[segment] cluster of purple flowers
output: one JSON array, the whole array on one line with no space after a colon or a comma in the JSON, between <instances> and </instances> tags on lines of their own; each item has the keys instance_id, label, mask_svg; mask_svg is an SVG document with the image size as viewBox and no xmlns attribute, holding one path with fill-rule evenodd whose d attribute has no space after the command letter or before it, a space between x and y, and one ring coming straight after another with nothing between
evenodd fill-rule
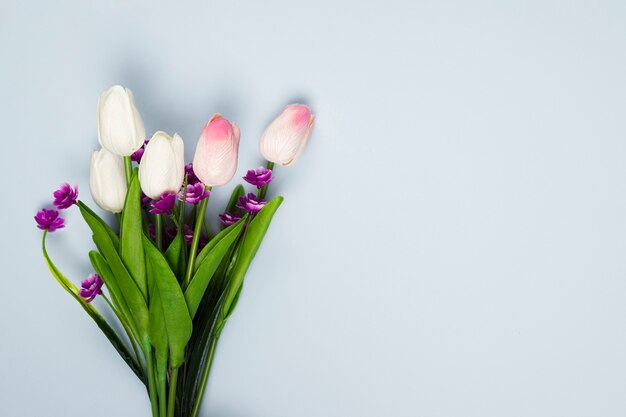
<instances>
[{"instance_id":1,"label":"cluster of purple flowers","mask_svg":"<svg viewBox=\"0 0 626 417\"><path fill-rule=\"evenodd\" d=\"M150 206L149 213L170 215L177 200L194 205L210 196L210 192L194 173L192 163L185 165L185 172L187 179L187 188L177 193L165 193L157 200L153 200L142 193L141 202L142 207ZM52 232L65 227L65 221L59 214L59 210L64 210L78 203L78 186L71 187L68 183L63 183L53 194L53 204L56 209L42 209L34 217L39 229ZM227 227L241 220L242 216L241 212L248 212L251 217L259 212L267 202L253 193L249 193L245 196L241 196L236 206L241 211L227 212L219 215L220 222ZM97 296L103 294L102 287L104 283L100 276L94 273L82 282L79 294L88 303L92 302ZM243 179L260 190L273 181L272 170L262 167L248 171ZM193 230L188 225L184 225L183 236L186 243L190 245L193 239ZM132 160L139 163L143 155L147 141L145 141L143 146L131 155ZM199 250L208 243L207 235L201 235L199 239ZM177 233L176 227L166 229L166 233L172 239ZM154 224L148 227L150 236L155 239Z\"/></svg>"},{"instance_id":2,"label":"cluster of purple flowers","mask_svg":"<svg viewBox=\"0 0 626 417\"><path fill-rule=\"evenodd\" d=\"M246 174L243 178L246 182L254 186L259 190L270 183L271 183L274 178L272 175L272 170L264 167L260 167L256 169L248 170ZM236 208L240 209L243 212L248 212L249 216L253 216L261 210L266 203L266 200L252 193L249 193L245 196L240 196ZM219 218L224 227L228 227L241 220L242 216L240 212L236 211L234 212L226 212L220 215Z\"/></svg>"},{"instance_id":3,"label":"cluster of purple flowers","mask_svg":"<svg viewBox=\"0 0 626 417\"><path fill-rule=\"evenodd\" d=\"M38 228L49 232L53 232L65 226L63 218L59 215L59 210L63 210L68 208L77 203L78 193L78 186L71 187L68 183L63 183L58 190L53 191L53 204L57 209L47 209L45 208L36 213L34 217Z\"/></svg>"},{"instance_id":4,"label":"cluster of purple flowers","mask_svg":"<svg viewBox=\"0 0 626 417\"><path fill-rule=\"evenodd\" d=\"M53 192L53 204L57 209L50 209L44 208L38 212L34 217L38 228L48 232L52 232L65 227L65 221L59 214L59 210L64 210L69 208L73 205L77 204L78 194L78 186L72 188L68 183L64 183L58 189ZM97 296L102 294L103 281L99 275L94 273L82 282L79 292L79 296L85 299L85 303L91 303Z\"/></svg>"}]
</instances>

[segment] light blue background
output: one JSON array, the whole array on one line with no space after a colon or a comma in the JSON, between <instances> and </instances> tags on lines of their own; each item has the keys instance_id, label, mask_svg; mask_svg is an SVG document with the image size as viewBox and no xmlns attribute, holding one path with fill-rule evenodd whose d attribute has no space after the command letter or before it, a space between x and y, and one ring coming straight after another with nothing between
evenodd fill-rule
<instances>
[{"instance_id":1,"label":"light blue background","mask_svg":"<svg viewBox=\"0 0 626 417\"><path fill-rule=\"evenodd\" d=\"M625 416L626 403L626 4L622 1L204 1L1 1L0 12L0 125L2 129L3 242L0 287L0 416L149 416L149 405L143 388L92 323L49 275L39 251L40 236L31 218L62 181L77 183L87 202L89 154L96 146L96 99L102 90L117 82L133 89L149 133L159 129L182 134L190 158L202 125L216 111L241 125L242 137L238 176L260 163L256 142L265 125L290 101L311 104L318 118L307 152L293 168L279 169L273 189L287 197L248 275L243 295L219 347L202 414L215 417L410 417ZM68 215L68 227L50 238L51 254L65 273L77 283L90 272L85 252L92 246L86 227L75 210ZM210 209L213 223L231 186L216 191Z\"/></svg>"}]
</instances>

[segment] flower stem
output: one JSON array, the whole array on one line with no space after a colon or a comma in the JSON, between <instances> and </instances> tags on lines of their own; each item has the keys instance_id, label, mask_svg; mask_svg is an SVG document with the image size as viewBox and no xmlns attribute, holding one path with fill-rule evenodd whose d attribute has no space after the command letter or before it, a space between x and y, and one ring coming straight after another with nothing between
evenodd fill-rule
<instances>
[{"instance_id":1,"label":"flower stem","mask_svg":"<svg viewBox=\"0 0 626 417\"><path fill-rule=\"evenodd\" d=\"M207 206L209 198L207 198L201 201L197 216L195 222L194 227L194 231L189 256L189 260L187 266L187 270L183 284L183 290L186 288L190 281L193 273L195 261L199 240ZM211 187L206 187L210 191Z\"/></svg>"},{"instance_id":2,"label":"flower stem","mask_svg":"<svg viewBox=\"0 0 626 417\"><path fill-rule=\"evenodd\" d=\"M201 384L198 391L195 399L194 404L190 417L197 417L198 415L206 387L213 359L217 343L219 336L216 336L212 339L205 367L203 371Z\"/></svg>"},{"instance_id":3,"label":"flower stem","mask_svg":"<svg viewBox=\"0 0 626 417\"><path fill-rule=\"evenodd\" d=\"M259 197L264 199L266 195L269 185L270 184L265 184L260 191L259 196ZM274 164L273 162L269 161L267 163L267 169L272 170L273 170Z\"/></svg>"},{"instance_id":4,"label":"flower stem","mask_svg":"<svg viewBox=\"0 0 626 417\"><path fill-rule=\"evenodd\" d=\"M127 185L130 185L131 180L132 176L132 164L130 156L125 156L123 157L125 170Z\"/></svg>"},{"instance_id":5,"label":"flower stem","mask_svg":"<svg viewBox=\"0 0 626 417\"><path fill-rule=\"evenodd\" d=\"M159 417L166 417L167 409L167 405L166 388L167 382L166 371L164 370L163 372L159 371L159 375L157 376L158 380L159 392Z\"/></svg>"},{"instance_id":6,"label":"flower stem","mask_svg":"<svg viewBox=\"0 0 626 417\"><path fill-rule=\"evenodd\" d=\"M176 390L178 378L178 372L179 368L178 367L172 368L170 378L169 387L168 408L167 417L174 417L175 407Z\"/></svg>"},{"instance_id":7,"label":"flower stem","mask_svg":"<svg viewBox=\"0 0 626 417\"><path fill-rule=\"evenodd\" d=\"M155 217L155 237L157 248L162 251L162 214L156 214Z\"/></svg>"},{"instance_id":8,"label":"flower stem","mask_svg":"<svg viewBox=\"0 0 626 417\"><path fill-rule=\"evenodd\" d=\"M153 417L159 417L159 411L157 389L155 377L155 369L153 358L152 349L149 344L146 346L144 346L144 350L147 362L147 371L148 377L149 395L151 404L152 412Z\"/></svg>"}]
</instances>

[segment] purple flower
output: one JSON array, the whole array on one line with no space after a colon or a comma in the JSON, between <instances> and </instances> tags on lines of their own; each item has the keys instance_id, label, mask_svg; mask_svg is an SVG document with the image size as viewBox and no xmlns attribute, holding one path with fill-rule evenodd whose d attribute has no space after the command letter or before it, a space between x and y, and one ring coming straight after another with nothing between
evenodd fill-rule
<instances>
[{"instance_id":1,"label":"purple flower","mask_svg":"<svg viewBox=\"0 0 626 417\"><path fill-rule=\"evenodd\" d=\"M267 204L265 200L258 197L252 193L248 193L246 197L243 196L239 197L239 203L235 206L241 209L248 211L252 215L256 213L261 210L264 205Z\"/></svg>"},{"instance_id":2,"label":"purple flower","mask_svg":"<svg viewBox=\"0 0 626 417\"><path fill-rule=\"evenodd\" d=\"M147 145L148 141L149 140L145 140L143 145L142 146L142 147L137 150L130 156L131 160L136 162L139 163L140 163L142 157L145 151L145 146Z\"/></svg>"},{"instance_id":3,"label":"purple flower","mask_svg":"<svg viewBox=\"0 0 626 417\"><path fill-rule=\"evenodd\" d=\"M156 240L156 229L154 224L149 224L148 227L148 231L149 235L152 240Z\"/></svg>"},{"instance_id":4,"label":"purple flower","mask_svg":"<svg viewBox=\"0 0 626 417\"><path fill-rule=\"evenodd\" d=\"M74 189L67 183L65 183L60 186L60 188L53 193L54 199L53 203L59 210L68 208L75 204L77 200L78 194L78 187L74 185Z\"/></svg>"},{"instance_id":5,"label":"purple flower","mask_svg":"<svg viewBox=\"0 0 626 417\"><path fill-rule=\"evenodd\" d=\"M230 226L240 220L242 217L239 213L235 212L229 213L231 212L226 212L220 215L219 216L220 222L226 227Z\"/></svg>"},{"instance_id":6,"label":"purple flower","mask_svg":"<svg viewBox=\"0 0 626 417\"><path fill-rule=\"evenodd\" d=\"M152 202L152 209L148 212L155 214L165 214L167 215L171 213L171 211L175 204L176 200L176 193L164 193L159 199Z\"/></svg>"},{"instance_id":7,"label":"purple flower","mask_svg":"<svg viewBox=\"0 0 626 417\"><path fill-rule=\"evenodd\" d=\"M190 163L185 165L185 172L187 176L187 184L194 184L200 182L193 169L193 165L194 164Z\"/></svg>"},{"instance_id":8,"label":"purple flower","mask_svg":"<svg viewBox=\"0 0 626 417\"><path fill-rule=\"evenodd\" d=\"M248 170L246 175L242 178L248 183L255 186L259 189L268 184L273 180L272 174L272 170L262 167L260 167L255 170Z\"/></svg>"},{"instance_id":9,"label":"purple flower","mask_svg":"<svg viewBox=\"0 0 626 417\"><path fill-rule=\"evenodd\" d=\"M183 227L183 237L187 245L191 245L193 238L193 231L191 228L191 227L186 224Z\"/></svg>"},{"instance_id":10,"label":"purple flower","mask_svg":"<svg viewBox=\"0 0 626 417\"><path fill-rule=\"evenodd\" d=\"M201 182L197 182L193 184L188 184L186 190L186 202L189 204L198 204L202 200L208 198L210 194L210 191L206 189L205 185ZM178 195L178 199L182 201L185 199L185 191L180 191Z\"/></svg>"},{"instance_id":11,"label":"purple flower","mask_svg":"<svg viewBox=\"0 0 626 417\"><path fill-rule=\"evenodd\" d=\"M97 295L103 294L102 288L103 284L103 281L99 275L94 273L92 274L86 279L81 283L81 288L79 292L80 297L85 298L87 303L91 302L95 299Z\"/></svg>"},{"instance_id":12,"label":"purple flower","mask_svg":"<svg viewBox=\"0 0 626 417\"><path fill-rule=\"evenodd\" d=\"M34 217L37 223L37 227L42 230L46 230L52 232L64 227L64 219L59 216L59 211L52 209L46 209L44 208L38 212Z\"/></svg>"}]
</instances>

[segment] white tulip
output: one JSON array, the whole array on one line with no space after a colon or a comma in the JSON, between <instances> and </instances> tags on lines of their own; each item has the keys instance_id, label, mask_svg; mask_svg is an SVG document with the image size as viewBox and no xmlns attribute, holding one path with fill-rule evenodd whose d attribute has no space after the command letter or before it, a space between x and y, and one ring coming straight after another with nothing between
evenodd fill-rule
<instances>
[{"instance_id":1,"label":"white tulip","mask_svg":"<svg viewBox=\"0 0 626 417\"><path fill-rule=\"evenodd\" d=\"M114 213L118 213L122 211L127 191L127 186L124 165L122 157L116 155L105 149L92 152L90 175L90 188L92 197L99 207L103 209Z\"/></svg>"},{"instance_id":2,"label":"white tulip","mask_svg":"<svg viewBox=\"0 0 626 417\"><path fill-rule=\"evenodd\" d=\"M177 193L183 184L185 174L184 151L184 146L182 138L176 133L172 138L164 132L160 131L154 134L147 144L139 166L139 178L142 190L149 197L156 200L160 198L162 194L169 192Z\"/></svg>"},{"instance_id":3,"label":"white tulip","mask_svg":"<svg viewBox=\"0 0 626 417\"><path fill-rule=\"evenodd\" d=\"M260 140L259 145L260 151L266 160L286 166L293 164L300 157L304 150L314 122L314 117L308 106L300 104L292 104L285 107L282 113L267 127Z\"/></svg>"},{"instance_id":4,"label":"white tulip","mask_svg":"<svg viewBox=\"0 0 626 417\"><path fill-rule=\"evenodd\" d=\"M98 129L99 141L102 147L119 156L129 156L143 145L145 138L145 128L142 118L135 105L133 93L130 89L117 85L105 91L100 95L98 103Z\"/></svg>"}]
</instances>

